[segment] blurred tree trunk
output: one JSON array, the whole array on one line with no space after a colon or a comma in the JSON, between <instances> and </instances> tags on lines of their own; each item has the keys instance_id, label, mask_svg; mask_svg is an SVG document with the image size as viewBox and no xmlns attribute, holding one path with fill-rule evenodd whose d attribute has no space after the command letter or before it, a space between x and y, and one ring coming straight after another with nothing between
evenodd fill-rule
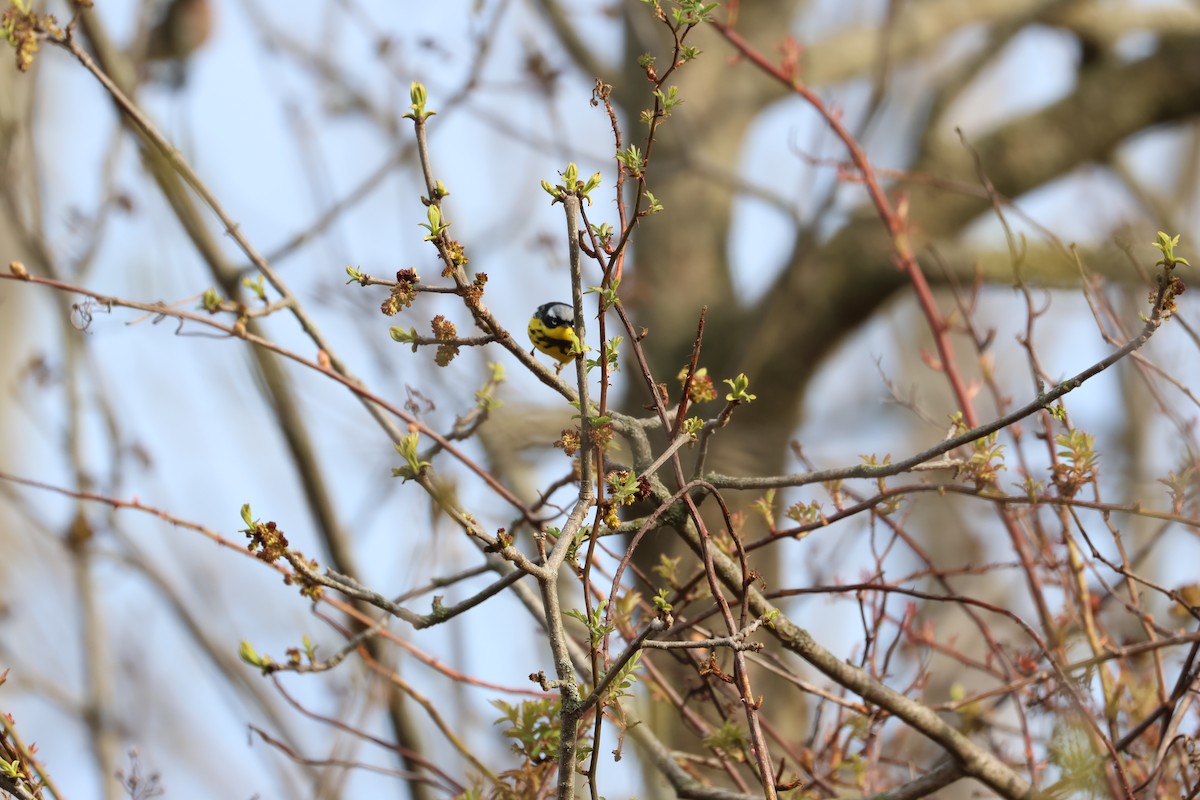
<instances>
[{"instance_id":1,"label":"blurred tree trunk","mask_svg":"<svg viewBox=\"0 0 1200 800\"><path fill-rule=\"evenodd\" d=\"M0 184L0 251L6 256L0 266L6 272L12 259L28 263L31 255L21 234L23 228L17 216L26 210L20 199L33 188L33 176L28 167L33 160L28 117L32 81L18 72L10 51L0 58L0 175L4 176ZM17 409L20 376L35 348L35 337L28 335L27 330L38 318L34 311L43 300L33 293L9 282L0 282L0 342L4 343L4 355L0 360L0 440L6 444L0 448L0 470L21 472L22 454L27 452L27 426ZM7 534L15 520L5 495L0 494L0 533ZM4 559L4 569L10 569L17 563L17 559ZM4 534L0 545L9 548L13 542ZM0 596L0 606L8 605L6 599ZM10 582L1 574L0 578L6 585Z\"/></svg>"},{"instance_id":2,"label":"blurred tree trunk","mask_svg":"<svg viewBox=\"0 0 1200 800\"><path fill-rule=\"evenodd\" d=\"M32 82L18 73L10 53L0 60L0 174L4 174L3 189L3 206L0 212L0 252L10 255L0 267L8 270L8 260L27 260L29 255L20 236L21 226L14 216L21 207L18 200L31 186L31 175L26 167L32 160L28 123L29 95ZM18 465L13 462L24 449L18 415L8 412L14 405L17 375L33 343L29 338L18 334L29 321L29 306L36 302L25 292L7 283L0 283L0 341L5 342L5 358L0 359L0 439L10 445L0 449L0 469L13 469Z\"/></svg>"}]
</instances>

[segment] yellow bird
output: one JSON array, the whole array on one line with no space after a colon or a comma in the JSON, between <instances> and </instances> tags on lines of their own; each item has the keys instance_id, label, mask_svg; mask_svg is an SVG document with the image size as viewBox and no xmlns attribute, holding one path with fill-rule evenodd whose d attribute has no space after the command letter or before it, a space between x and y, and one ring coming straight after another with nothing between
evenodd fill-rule
<instances>
[{"instance_id":1,"label":"yellow bird","mask_svg":"<svg viewBox=\"0 0 1200 800\"><path fill-rule=\"evenodd\" d=\"M530 339L536 349L554 358L558 363L556 371L560 373L564 365L575 357L577 340L574 329L574 311L571 305L560 302L549 302L538 307L529 322L528 331Z\"/></svg>"}]
</instances>

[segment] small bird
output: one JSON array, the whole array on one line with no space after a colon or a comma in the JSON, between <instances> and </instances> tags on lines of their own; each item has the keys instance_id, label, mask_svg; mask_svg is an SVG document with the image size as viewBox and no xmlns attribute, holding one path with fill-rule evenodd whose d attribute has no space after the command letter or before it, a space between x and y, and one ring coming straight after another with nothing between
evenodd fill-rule
<instances>
[{"instance_id":1,"label":"small bird","mask_svg":"<svg viewBox=\"0 0 1200 800\"><path fill-rule=\"evenodd\" d=\"M571 305L560 302L549 302L538 307L529 321L528 331L530 339L536 349L554 358L559 363L555 372L560 372L567 362L571 361L576 353L577 338L574 329L574 311Z\"/></svg>"},{"instance_id":2,"label":"small bird","mask_svg":"<svg viewBox=\"0 0 1200 800\"><path fill-rule=\"evenodd\" d=\"M146 45L145 56L150 75L156 80L160 81L177 90L183 88L187 79L188 62L191 56L210 39L214 26L212 0L169 0L162 8L158 19L149 33Z\"/></svg>"},{"instance_id":3,"label":"small bird","mask_svg":"<svg viewBox=\"0 0 1200 800\"><path fill-rule=\"evenodd\" d=\"M170 0L164 7L149 35L146 58L153 61L186 59L209 39L213 28L213 12L210 0Z\"/></svg>"}]
</instances>

